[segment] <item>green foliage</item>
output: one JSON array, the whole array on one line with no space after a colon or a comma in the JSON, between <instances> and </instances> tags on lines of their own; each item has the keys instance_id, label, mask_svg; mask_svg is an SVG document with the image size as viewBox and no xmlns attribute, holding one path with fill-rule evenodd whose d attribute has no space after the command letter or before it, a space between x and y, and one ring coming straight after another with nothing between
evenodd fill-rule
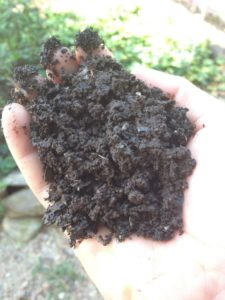
<instances>
[{"instance_id":1,"label":"green foliage","mask_svg":"<svg viewBox=\"0 0 225 300\"><path fill-rule=\"evenodd\" d=\"M212 53L210 41L205 41L196 46L194 45L190 45L183 47L176 41L169 39L167 41L168 51L162 54L155 63L150 62L148 66L173 74L178 75L185 77L198 86L203 89L211 93L218 92L223 83L223 69L225 62L224 58L219 58L212 59Z\"/></svg>"},{"instance_id":2,"label":"green foliage","mask_svg":"<svg viewBox=\"0 0 225 300\"><path fill-rule=\"evenodd\" d=\"M16 165L11 155L8 154L5 158L0 157L0 174L3 176L8 174L13 170L15 169ZM4 144L2 147L1 145L1 148L5 146Z\"/></svg>"},{"instance_id":3,"label":"green foliage","mask_svg":"<svg viewBox=\"0 0 225 300\"><path fill-rule=\"evenodd\" d=\"M140 64L176 75L184 76L198 86L207 91L218 95L218 91L224 91L224 72L225 58L220 57L213 59L210 41L205 41L197 45L190 44L188 45L183 45L178 41L171 38L165 38L165 40L159 44L154 38L149 35L145 35L139 32L135 36L129 29L131 27L126 25L132 23L138 26L140 9L134 10L129 12L120 8L108 18L100 20L95 26L99 31L105 40L115 56L127 69L131 70L135 64Z\"/></svg>"},{"instance_id":4,"label":"green foliage","mask_svg":"<svg viewBox=\"0 0 225 300\"><path fill-rule=\"evenodd\" d=\"M1 130L0 133L0 178L8 174L17 167L12 157L9 153L8 147L7 146L4 142L3 134Z\"/></svg>"},{"instance_id":5,"label":"green foliage","mask_svg":"<svg viewBox=\"0 0 225 300\"><path fill-rule=\"evenodd\" d=\"M69 46L75 45L74 44L75 33L79 31L80 27L82 24L81 19L73 13L54 13L50 11L47 11L45 15L45 20L46 26L49 30L45 32L44 39L45 40L49 37L54 35L58 37L64 45ZM40 46L38 50L39 52L40 50Z\"/></svg>"},{"instance_id":6,"label":"green foliage","mask_svg":"<svg viewBox=\"0 0 225 300\"><path fill-rule=\"evenodd\" d=\"M109 49L111 49L113 54L119 62L128 69L131 70L134 65L138 63L146 64L146 58L145 56L146 52L150 53L151 45L149 42L149 36L142 34L141 31L134 35L131 30L135 23L138 27L139 19L139 15L140 7L135 7L129 11L125 10L123 7L119 7L115 12L108 16L104 19L100 19L95 25L95 27L99 32L105 41Z\"/></svg>"},{"instance_id":7,"label":"green foliage","mask_svg":"<svg viewBox=\"0 0 225 300\"><path fill-rule=\"evenodd\" d=\"M1 17L0 28L0 39L2 42L0 46L0 60L3 62L0 67L0 82L4 82L4 84L11 85L12 68L16 65L29 64L39 65L39 55L42 43L51 35L57 35L61 40L67 44L71 43L74 38L74 32L78 30L79 22L79 18L75 15L71 13L65 13L59 14L48 11L44 13L39 11L39 10L34 4L32 0L9 0L11 1L0 0L0 13Z\"/></svg>"},{"instance_id":8,"label":"green foliage","mask_svg":"<svg viewBox=\"0 0 225 300\"><path fill-rule=\"evenodd\" d=\"M206 90L212 93L218 92L222 88L224 81L224 73L223 69L225 64L225 57L218 57L212 60L212 53L210 41L206 41L193 49L193 57L192 61L189 65L184 75L191 81L201 88Z\"/></svg>"},{"instance_id":9,"label":"green foliage","mask_svg":"<svg viewBox=\"0 0 225 300\"><path fill-rule=\"evenodd\" d=\"M5 140L3 134L3 133L0 129L0 179L4 176L8 174L17 167L12 157L9 152L7 145L5 144ZM0 96L0 109L5 103L5 102ZM0 180L0 194L3 188L2 184ZM1 108L0 110L0 116L1 114Z\"/></svg>"},{"instance_id":10,"label":"green foliage","mask_svg":"<svg viewBox=\"0 0 225 300\"><path fill-rule=\"evenodd\" d=\"M0 38L2 42L0 48L0 60L5 62L1 66L1 80L9 79L11 75L11 67L15 64L32 63L37 64L39 55L37 46L40 46L43 39L43 35L45 31L45 27L43 24L43 19L40 15L38 9L31 4L31 1L21 0L20 1L14 0L6 1L0 0L0 12L1 16L0 29Z\"/></svg>"}]
</instances>

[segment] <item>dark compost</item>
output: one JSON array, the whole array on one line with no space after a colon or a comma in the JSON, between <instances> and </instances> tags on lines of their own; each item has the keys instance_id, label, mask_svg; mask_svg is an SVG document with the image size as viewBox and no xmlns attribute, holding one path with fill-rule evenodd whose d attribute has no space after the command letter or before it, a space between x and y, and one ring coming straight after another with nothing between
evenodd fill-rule
<instances>
[{"instance_id":1,"label":"dark compost","mask_svg":"<svg viewBox=\"0 0 225 300\"><path fill-rule=\"evenodd\" d=\"M184 196L184 191L187 187L187 177L192 173L195 162L186 146L195 129L186 115L188 109L176 106L174 100L155 87L148 87L123 68L123 66L110 57L91 55L90 49L95 48L103 41L93 30L85 31L76 35L76 45L89 52L87 59L82 61L76 73L65 76L61 84L55 84L46 80L32 101L21 101L31 114L30 134L33 144L36 148L43 165L45 179L49 184L49 199L50 204L43 219L46 224L56 224L68 233L73 247L84 239L98 235L98 228L107 227L107 234L98 237L105 244L109 243L113 237L121 241L133 235L160 240L170 240L177 232L182 233L183 227L182 215ZM46 60L54 47L59 47L60 43L53 38L48 49L42 52L42 60L46 65ZM15 73L21 82L27 75L20 66ZM32 78L32 74L37 74L37 70L26 66Z\"/></svg>"}]
</instances>

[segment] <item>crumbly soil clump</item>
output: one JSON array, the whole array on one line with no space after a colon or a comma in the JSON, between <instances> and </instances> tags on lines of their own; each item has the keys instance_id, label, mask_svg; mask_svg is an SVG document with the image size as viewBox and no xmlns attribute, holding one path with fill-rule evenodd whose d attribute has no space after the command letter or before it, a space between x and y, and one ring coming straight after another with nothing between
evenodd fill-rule
<instances>
[{"instance_id":1,"label":"crumbly soil clump","mask_svg":"<svg viewBox=\"0 0 225 300\"><path fill-rule=\"evenodd\" d=\"M75 41L75 46L77 47L81 47L86 53L90 53L90 51L97 48L102 44L104 44L104 42L102 38L98 35L98 33L91 28L88 28L83 31L76 34Z\"/></svg>"},{"instance_id":2,"label":"crumbly soil clump","mask_svg":"<svg viewBox=\"0 0 225 300\"><path fill-rule=\"evenodd\" d=\"M186 116L187 108L175 107L175 102L157 88L147 86L124 69L120 64L110 57L90 55L81 65L76 73L67 77L61 84L55 85L47 81L36 98L26 106L32 115L31 128L31 140L37 150L44 167L45 180L50 184L49 200L50 204L44 218L46 224L56 224L68 232L71 240L71 245L75 245L82 240L96 235L102 226L107 228L107 234L98 238L106 245L114 237L120 241L134 235L160 240L169 240L178 232L182 233L183 228L182 213L184 197L184 191L187 187L187 178L192 172L195 166L195 162L186 146L190 137L193 135L194 127Z\"/></svg>"},{"instance_id":3,"label":"crumbly soil clump","mask_svg":"<svg viewBox=\"0 0 225 300\"><path fill-rule=\"evenodd\" d=\"M13 79L18 82L19 82L21 86L24 89L28 89L30 86L28 84L30 81L30 77L31 79L34 75L38 75L38 69L33 66L27 65L23 66L19 66L14 69L14 74Z\"/></svg>"},{"instance_id":4,"label":"crumbly soil clump","mask_svg":"<svg viewBox=\"0 0 225 300\"><path fill-rule=\"evenodd\" d=\"M46 41L44 45L43 44L43 49L40 55L40 62L46 70L49 64L52 64L54 55L54 52L62 46L60 42L57 38L53 36L54 37L52 37Z\"/></svg>"}]
</instances>

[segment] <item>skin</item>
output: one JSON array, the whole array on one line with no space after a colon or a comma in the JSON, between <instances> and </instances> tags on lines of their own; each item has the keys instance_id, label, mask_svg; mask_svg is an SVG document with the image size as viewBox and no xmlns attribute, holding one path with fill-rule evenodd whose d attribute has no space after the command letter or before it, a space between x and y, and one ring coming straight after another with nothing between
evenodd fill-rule
<instances>
[{"instance_id":1,"label":"skin","mask_svg":"<svg viewBox=\"0 0 225 300\"><path fill-rule=\"evenodd\" d=\"M101 45L97 48L92 50L92 55L107 56L111 56L112 58L112 54L109 50L104 44L99 44ZM87 57L88 55L80 46L76 48L76 58L79 65L83 59L84 61Z\"/></svg>"},{"instance_id":2,"label":"skin","mask_svg":"<svg viewBox=\"0 0 225 300\"><path fill-rule=\"evenodd\" d=\"M225 208L224 172L225 168L225 144L223 140L225 124L225 104L199 89L184 79L156 71L140 68L135 71L136 76L144 81L149 85L157 86L174 97L178 105L189 107L188 117L196 124L196 134L190 141L188 146L197 162L197 166L189 180L189 187L185 192L184 211L183 215L185 226L183 235L177 236L169 242L157 242L147 239L134 237L121 243L114 240L110 245L103 246L94 239L85 240L75 249L75 253L83 265L90 277L106 300L148 300L225 300L225 220L224 216ZM20 104L10 104L3 110L2 124L7 143L19 167L33 192L46 208L47 204L45 200L48 188L43 179L43 170L35 149L32 146L28 136L21 127L25 125L29 126L30 116Z\"/></svg>"},{"instance_id":3,"label":"skin","mask_svg":"<svg viewBox=\"0 0 225 300\"><path fill-rule=\"evenodd\" d=\"M15 82L15 93L17 93L22 92L25 98L31 101L38 95L38 91L36 89L32 89L24 90L21 86L20 82ZM39 74L32 76L29 81L28 84L29 86L29 82L36 82L39 86L40 87L44 84L45 80L40 74Z\"/></svg>"},{"instance_id":4,"label":"skin","mask_svg":"<svg viewBox=\"0 0 225 300\"><path fill-rule=\"evenodd\" d=\"M51 65L46 69L46 74L49 80L53 81L54 83L58 84L62 82L62 76L61 78L62 73L66 74L70 74L75 73L78 69L79 67L73 53L66 47L63 47L59 49L54 53L53 61L57 61L57 64Z\"/></svg>"},{"instance_id":5,"label":"skin","mask_svg":"<svg viewBox=\"0 0 225 300\"><path fill-rule=\"evenodd\" d=\"M49 80L53 81L54 83L59 84L62 82L62 73L67 74L72 74L74 73L78 70L79 66L82 61L87 59L88 55L81 47L77 47L75 54L70 51L67 47L63 47L59 49L54 53L53 61L57 61L57 64L51 65L50 64L46 70L46 74ZM112 53L102 44L97 48L92 50L92 55L107 56L112 56Z\"/></svg>"}]
</instances>

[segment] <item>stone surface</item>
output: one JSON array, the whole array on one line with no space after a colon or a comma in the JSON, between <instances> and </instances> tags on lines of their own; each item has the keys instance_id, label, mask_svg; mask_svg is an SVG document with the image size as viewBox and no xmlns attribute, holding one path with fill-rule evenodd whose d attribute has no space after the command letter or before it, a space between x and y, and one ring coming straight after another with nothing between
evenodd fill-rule
<instances>
[{"instance_id":1,"label":"stone surface","mask_svg":"<svg viewBox=\"0 0 225 300\"><path fill-rule=\"evenodd\" d=\"M44 300L49 299L59 300L64 297L65 300L103 300L85 273L68 242L62 233L54 227L45 227L35 238L19 247L15 243L4 231L0 231L0 300Z\"/></svg>"},{"instance_id":2,"label":"stone surface","mask_svg":"<svg viewBox=\"0 0 225 300\"><path fill-rule=\"evenodd\" d=\"M20 187L27 186L27 184L23 176L19 171L14 171L16 172L13 172L3 179L2 182L5 186L9 186Z\"/></svg>"},{"instance_id":3,"label":"stone surface","mask_svg":"<svg viewBox=\"0 0 225 300\"><path fill-rule=\"evenodd\" d=\"M38 201L31 191L30 189L24 189L12 194L3 200L3 205L7 208L8 212L7 211L8 216L13 217L17 217L36 216L42 216L44 212L44 208L43 207Z\"/></svg>"},{"instance_id":4,"label":"stone surface","mask_svg":"<svg viewBox=\"0 0 225 300\"><path fill-rule=\"evenodd\" d=\"M39 231L41 228L42 224L42 220L39 218L30 218L32 217L20 219L22 218L14 218L6 217L3 219L2 226L4 231L13 239L17 242L22 243L26 242L33 238Z\"/></svg>"}]
</instances>

